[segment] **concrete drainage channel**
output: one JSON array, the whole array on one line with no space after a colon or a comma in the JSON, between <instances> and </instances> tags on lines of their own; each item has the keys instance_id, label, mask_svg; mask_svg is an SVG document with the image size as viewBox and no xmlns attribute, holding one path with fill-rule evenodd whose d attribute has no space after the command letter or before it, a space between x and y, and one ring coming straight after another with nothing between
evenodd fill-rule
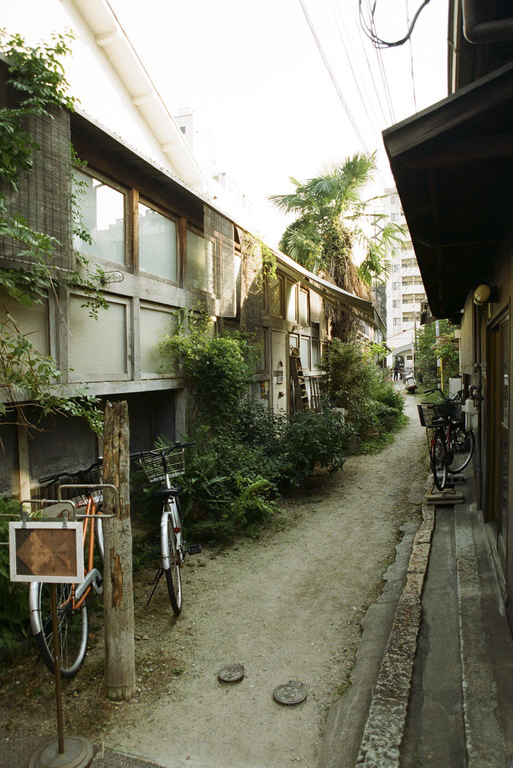
<instances>
[{"instance_id":1,"label":"concrete drainage channel","mask_svg":"<svg viewBox=\"0 0 513 768\"><path fill-rule=\"evenodd\" d=\"M421 600L428 564L435 519L435 509L424 501L422 507L422 524L411 523L403 526L404 537L398 546L396 560L386 574L387 583L378 601L370 607L362 622L363 632L350 687L344 695L331 709L327 720L319 768L352 768L356 765L368 768L398 768L410 693L412 675L421 618Z\"/></svg>"},{"instance_id":2,"label":"concrete drainage channel","mask_svg":"<svg viewBox=\"0 0 513 768\"><path fill-rule=\"evenodd\" d=\"M376 684L356 763L367 768L398 768L400 759L400 748L403 737L410 694L412 676L422 612L421 600L428 564L435 517L434 508L423 504L423 520L415 535L406 574L406 582L399 599L389 638Z\"/></svg>"}]
</instances>

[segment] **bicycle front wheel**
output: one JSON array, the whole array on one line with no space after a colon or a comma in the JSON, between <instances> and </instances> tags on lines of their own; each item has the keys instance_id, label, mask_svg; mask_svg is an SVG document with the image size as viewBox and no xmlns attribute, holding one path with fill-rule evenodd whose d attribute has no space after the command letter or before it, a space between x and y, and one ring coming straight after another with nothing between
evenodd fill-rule
<instances>
[{"instance_id":1,"label":"bicycle front wheel","mask_svg":"<svg viewBox=\"0 0 513 768\"><path fill-rule=\"evenodd\" d=\"M173 529L173 523L170 515L166 515L166 529L163 533L167 539L170 567L164 570L170 600L173 611L176 615L180 614L182 607L182 592L180 562L176 535Z\"/></svg>"},{"instance_id":2,"label":"bicycle front wheel","mask_svg":"<svg viewBox=\"0 0 513 768\"><path fill-rule=\"evenodd\" d=\"M447 452L444 433L436 430L431 447L431 466L434 482L438 490L442 491L445 489L447 480Z\"/></svg>"},{"instance_id":3,"label":"bicycle front wheel","mask_svg":"<svg viewBox=\"0 0 513 768\"><path fill-rule=\"evenodd\" d=\"M84 603L80 610L73 610L71 594L73 584L57 584L57 616L61 664L61 678L70 679L75 675L84 661L87 649L89 624L88 619L87 607ZM51 605L51 585L46 583L39 583L37 601L41 630L35 637L42 658L51 672L55 673L54 662L54 648Z\"/></svg>"},{"instance_id":4,"label":"bicycle front wheel","mask_svg":"<svg viewBox=\"0 0 513 768\"><path fill-rule=\"evenodd\" d=\"M472 431L465 430L464 427L458 425L451 428L451 437L452 461L448 467L449 473L459 473L467 467L473 454L474 448L474 435Z\"/></svg>"}]
</instances>

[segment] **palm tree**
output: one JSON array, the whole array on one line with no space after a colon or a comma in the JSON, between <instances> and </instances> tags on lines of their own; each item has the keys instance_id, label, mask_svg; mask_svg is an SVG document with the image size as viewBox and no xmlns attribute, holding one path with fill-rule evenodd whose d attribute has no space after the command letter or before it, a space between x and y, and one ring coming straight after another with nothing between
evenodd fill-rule
<instances>
[{"instance_id":1,"label":"palm tree","mask_svg":"<svg viewBox=\"0 0 513 768\"><path fill-rule=\"evenodd\" d=\"M387 259L388 252L393 245L401 245L402 228L385 219L384 215L368 211L369 205L374 199L363 202L360 191L371 181L375 165L375 154L357 153L340 164L331 163L325 166L318 177L302 182L290 177L296 189L290 194L270 196L270 200L283 212L296 214L297 218L285 231L280 241L279 248L296 261L315 273L321 270L331 277L338 286L350 291L353 287L351 278L353 259L353 252L358 244L364 257L357 270L358 275L365 284L370 285L373 278L383 283L390 272L390 265Z\"/></svg>"}]
</instances>

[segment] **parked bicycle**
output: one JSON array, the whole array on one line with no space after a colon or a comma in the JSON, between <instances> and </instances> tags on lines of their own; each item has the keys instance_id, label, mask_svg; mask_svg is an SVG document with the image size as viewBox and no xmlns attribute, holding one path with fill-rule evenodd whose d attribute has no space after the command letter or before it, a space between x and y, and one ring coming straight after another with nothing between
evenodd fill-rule
<instances>
[{"instance_id":1,"label":"parked bicycle","mask_svg":"<svg viewBox=\"0 0 513 768\"><path fill-rule=\"evenodd\" d=\"M74 473L60 473L40 479L39 483L55 498L72 500L76 507L76 520L83 520L83 539L85 580L80 584L57 584L57 608L60 649L61 678L68 679L75 675L85 659L88 644L89 630L88 602L94 594L101 595L103 591L103 570L104 546L101 513L102 497L101 460L85 470ZM30 625L42 658L50 670L54 673L54 661L52 619L50 604L50 584L34 582L30 584L29 595ZM60 513L59 504L42 508L43 516L52 517Z\"/></svg>"},{"instance_id":2,"label":"parked bicycle","mask_svg":"<svg viewBox=\"0 0 513 768\"><path fill-rule=\"evenodd\" d=\"M173 446L132 454L131 459L136 460L152 485L159 484L152 492L152 496L162 499L160 527L161 566L155 581L155 585L148 602L151 598L163 574L165 574L170 603L175 614L180 615L183 600L182 593L181 570L187 553L192 554L202 551L200 546L187 548L184 541L179 497L182 488L176 482L184 475L185 463L185 449L195 445L191 442L185 443L176 442Z\"/></svg>"},{"instance_id":3,"label":"parked bicycle","mask_svg":"<svg viewBox=\"0 0 513 768\"><path fill-rule=\"evenodd\" d=\"M462 416L462 406L461 391L452 397L447 397L439 387L430 390L426 390L424 394L440 393L443 402L435 403L422 403L418 405L419 416L421 424L426 428L430 458L430 464L434 482L438 490L442 491L446 488L449 473L455 474L464 470L468 465L472 457L474 449L474 436L472 431L465 428Z\"/></svg>"}]
</instances>

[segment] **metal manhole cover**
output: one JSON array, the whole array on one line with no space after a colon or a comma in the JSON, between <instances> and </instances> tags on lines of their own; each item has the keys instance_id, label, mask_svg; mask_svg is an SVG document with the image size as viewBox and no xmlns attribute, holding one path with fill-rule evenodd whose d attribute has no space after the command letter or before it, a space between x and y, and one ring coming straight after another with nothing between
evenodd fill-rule
<instances>
[{"instance_id":1,"label":"metal manhole cover","mask_svg":"<svg viewBox=\"0 0 513 768\"><path fill-rule=\"evenodd\" d=\"M231 683L238 682L244 677L245 670L243 664L234 664L225 667L221 669L218 673L218 679L222 682L227 682Z\"/></svg>"},{"instance_id":2,"label":"metal manhole cover","mask_svg":"<svg viewBox=\"0 0 513 768\"><path fill-rule=\"evenodd\" d=\"M298 681L289 681L288 683L277 687L273 692L273 697L278 703L288 705L295 705L305 700L307 695L305 685Z\"/></svg>"}]
</instances>

